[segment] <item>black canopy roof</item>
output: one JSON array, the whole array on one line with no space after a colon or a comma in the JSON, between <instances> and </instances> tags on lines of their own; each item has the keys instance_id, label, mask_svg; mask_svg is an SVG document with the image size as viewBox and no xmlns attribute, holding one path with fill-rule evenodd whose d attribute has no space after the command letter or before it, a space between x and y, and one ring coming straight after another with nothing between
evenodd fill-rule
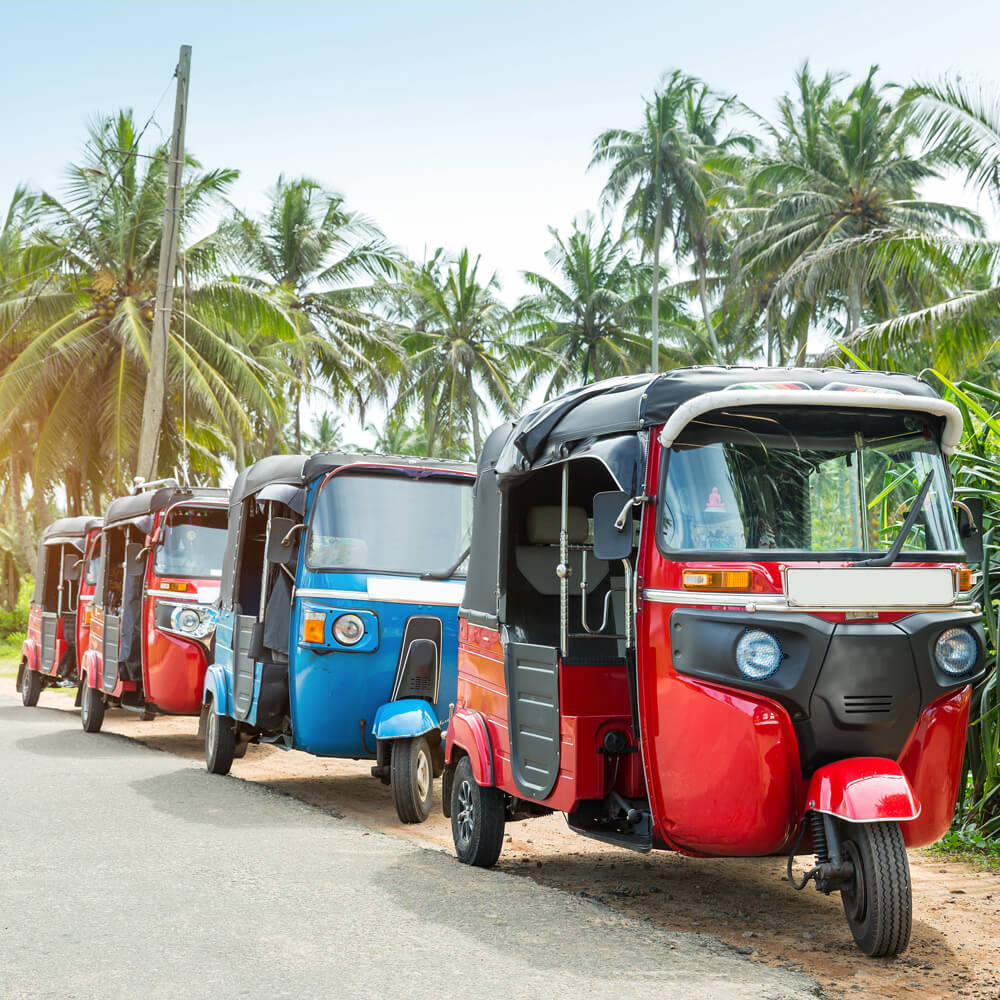
<instances>
[{"instance_id":1,"label":"black canopy roof","mask_svg":"<svg viewBox=\"0 0 1000 1000\"><path fill-rule=\"evenodd\" d=\"M361 453L343 453L327 452L310 456L300 455L277 455L265 457L247 468L240 473L230 493L230 505L235 506L271 484L285 484L303 486L317 478L348 465L362 463L370 466L403 467L418 470L430 467L458 473L475 473L474 464L444 459L407 456L392 456Z\"/></svg>"},{"instance_id":2,"label":"black canopy roof","mask_svg":"<svg viewBox=\"0 0 1000 1000\"><path fill-rule=\"evenodd\" d=\"M118 523L129 521L160 511L176 502L193 499L218 498L226 498L229 491L219 488L192 488L177 486L165 486L157 489L114 499L109 505L105 513L104 522L105 527Z\"/></svg>"},{"instance_id":3,"label":"black canopy roof","mask_svg":"<svg viewBox=\"0 0 1000 1000\"><path fill-rule=\"evenodd\" d=\"M87 516L58 519L45 528L40 539L42 545L71 544L82 551L84 538L90 530L100 527L103 521L100 517Z\"/></svg>"},{"instance_id":4,"label":"black canopy roof","mask_svg":"<svg viewBox=\"0 0 1000 1000\"><path fill-rule=\"evenodd\" d=\"M906 374L826 368L822 369L705 366L678 369L656 375L648 374L616 378L581 387L522 416L511 427L509 435L495 458L499 475L518 473L565 456L567 446L574 442L616 434L633 432L664 423L680 405L697 396L745 384L799 382L813 389L824 389L837 382L872 389L882 389L923 398L938 398L938 394L928 383Z\"/></svg>"}]
</instances>

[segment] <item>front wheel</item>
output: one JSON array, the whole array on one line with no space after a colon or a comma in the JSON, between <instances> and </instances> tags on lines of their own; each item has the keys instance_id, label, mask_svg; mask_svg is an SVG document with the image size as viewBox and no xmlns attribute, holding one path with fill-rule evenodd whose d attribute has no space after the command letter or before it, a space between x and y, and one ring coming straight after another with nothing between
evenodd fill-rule
<instances>
[{"instance_id":1,"label":"front wheel","mask_svg":"<svg viewBox=\"0 0 1000 1000\"><path fill-rule=\"evenodd\" d=\"M900 954L908 946L912 919L912 893L908 859L899 824L895 822L845 824L842 843L844 856L854 864L855 874L852 884L844 888L841 893L846 917L858 947L868 957L890 957Z\"/></svg>"},{"instance_id":2,"label":"front wheel","mask_svg":"<svg viewBox=\"0 0 1000 1000\"><path fill-rule=\"evenodd\" d=\"M22 702L25 707L36 707L42 687L41 677L39 673L31 669L26 663L23 670L21 682L21 688Z\"/></svg>"},{"instance_id":3,"label":"front wheel","mask_svg":"<svg viewBox=\"0 0 1000 1000\"><path fill-rule=\"evenodd\" d=\"M102 727L105 711L105 702L100 693L88 683L88 680L85 675L82 681L83 685L81 699L81 720L84 731L88 733L98 733Z\"/></svg>"},{"instance_id":4,"label":"front wheel","mask_svg":"<svg viewBox=\"0 0 1000 1000\"><path fill-rule=\"evenodd\" d=\"M433 764L429 744L424 735L413 739L396 739L391 746L390 781L393 800L399 820L404 823L420 823L425 821L430 813L433 790Z\"/></svg>"},{"instance_id":5,"label":"front wheel","mask_svg":"<svg viewBox=\"0 0 1000 1000\"><path fill-rule=\"evenodd\" d=\"M460 862L478 867L489 868L496 864L502 849L505 820L505 802L503 793L497 788L478 785L474 776L470 759L464 755L456 765L451 792L451 822L456 854Z\"/></svg>"},{"instance_id":6,"label":"front wheel","mask_svg":"<svg viewBox=\"0 0 1000 1000\"><path fill-rule=\"evenodd\" d=\"M228 774L231 768L236 748L236 736L234 726L231 719L216 712L213 705L209 705L207 711L205 746L205 754L206 770L210 773L222 775Z\"/></svg>"}]
</instances>

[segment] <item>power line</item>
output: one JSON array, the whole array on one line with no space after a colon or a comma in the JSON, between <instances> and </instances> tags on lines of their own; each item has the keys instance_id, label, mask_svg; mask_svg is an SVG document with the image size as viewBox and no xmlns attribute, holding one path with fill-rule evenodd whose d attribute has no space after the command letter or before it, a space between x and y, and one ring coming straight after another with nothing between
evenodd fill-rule
<instances>
[{"instance_id":1,"label":"power line","mask_svg":"<svg viewBox=\"0 0 1000 1000\"><path fill-rule=\"evenodd\" d=\"M170 89L172 81L177 74L176 68L156 105L137 136L130 149L95 205L89 217L84 223L83 228L95 221L98 212L135 152L146 131L152 123L160 106ZM38 300L45 289L55 278L58 268L71 251L73 245L69 245L53 265L50 274L24 308L0 337L1 346L16 328Z\"/></svg>"}]
</instances>

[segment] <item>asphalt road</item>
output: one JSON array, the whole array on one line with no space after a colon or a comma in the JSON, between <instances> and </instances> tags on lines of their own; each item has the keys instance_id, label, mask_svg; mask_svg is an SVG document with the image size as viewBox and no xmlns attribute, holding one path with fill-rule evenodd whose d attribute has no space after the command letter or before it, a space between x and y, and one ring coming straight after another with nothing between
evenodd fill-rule
<instances>
[{"instance_id":1,"label":"asphalt road","mask_svg":"<svg viewBox=\"0 0 1000 1000\"><path fill-rule=\"evenodd\" d=\"M817 995L812 983L799 975L756 965L708 937L665 932L621 916L598 904L509 875L466 868L447 855L412 846L250 783L212 778L198 765L115 736L83 734L77 715L42 708L26 709L6 694L0 696L0 843L5 856L0 872L0 997L357 998L586 998L654 996L687 1000L796 1000Z\"/></svg>"}]
</instances>

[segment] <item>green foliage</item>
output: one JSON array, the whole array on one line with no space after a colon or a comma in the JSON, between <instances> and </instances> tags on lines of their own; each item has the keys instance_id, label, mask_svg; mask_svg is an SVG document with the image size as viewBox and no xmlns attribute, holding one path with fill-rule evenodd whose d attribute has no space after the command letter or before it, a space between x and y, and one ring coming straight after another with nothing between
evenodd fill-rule
<instances>
[{"instance_id":1,"label":"green foliage","mask_svg":"<svg viewBox=\"0 0 1000 1000\"><path fill-rule=\"evenodd\" d=\"M29 575L22 577L16 605L11 609L0 609L0 639L18 647L26 635L30 605L31 596L34 586L34 579Z\"/></svg>"}]
</instances>

